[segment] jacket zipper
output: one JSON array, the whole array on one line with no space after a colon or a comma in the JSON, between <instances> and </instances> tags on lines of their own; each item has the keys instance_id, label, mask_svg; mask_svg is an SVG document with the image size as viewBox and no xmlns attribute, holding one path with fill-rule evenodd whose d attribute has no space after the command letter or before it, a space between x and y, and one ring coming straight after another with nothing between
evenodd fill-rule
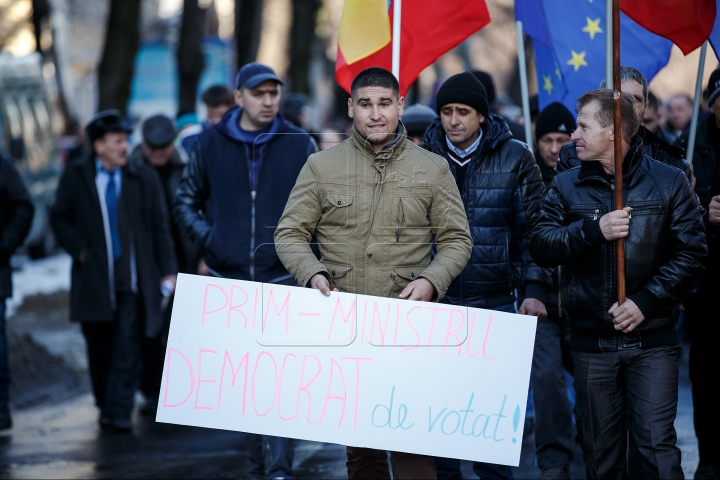
<instances>
[{"instance_id":1,"label":"jacket zipper","mask_svg":"<svg viewBox=\"0 0 720 480\"><path fill-rule=\"evenodd\" d=\"M404 208L402 198L398 198L398 210L396 216L396 243L399 243L399 239L402 225L404 226L405 219L404 212Z\"/></svg>"},{"instance_id":2,"label":"jacket zipper","mask_svg":"<svg viewBox=\"0 0 720 480\"><path fill-rule=\"evenodd\" d=\"M256 193L257 193L254 189L251 193L251 226L250 249L250 265L249 269L250 277L251 281L255 281L254 272L254 256L255 242L256 220Z\"/></svg>"},{"instance_id":3,"label":"jacket zipper","mask_svg":"<svg viewBox=\"0 0 720 480\"><path fill-rule=\"evenodd\" d=\"M599 216L600 211L599 209L595 209L594 213L593 220L597 220L598 218L598 214Z\"/></svg>"},{"instance_id":4,"label":"jacket zipper","mask_svg":"<svg viewBox=\"0 0 720 480\"><path fill-rule=\"evenodd\" d=\"M509 294L513 296L514 292L512 281L512 276L510 260L509 255L510 254L509 249L509 235L506 231L505 237L506 241L506 253L507 257L506 259L507 269L509 284Z\"/></svg>"}]
</instances>

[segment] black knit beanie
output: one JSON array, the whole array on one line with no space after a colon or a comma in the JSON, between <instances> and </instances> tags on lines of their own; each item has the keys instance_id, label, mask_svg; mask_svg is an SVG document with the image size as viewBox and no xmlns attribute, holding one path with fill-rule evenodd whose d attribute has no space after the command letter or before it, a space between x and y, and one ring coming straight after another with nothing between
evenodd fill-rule
<instances>
[{"instance_id":1,"label":"black knit beanie","mask_svg":"<svg viewBox=\"0 0 720 480\"><path fill-rule=\"evenodd\" d=\"M536 121L535 132L535 137L537 141L546 134L555 132L564 133L571 135L576 126L575 117L562 103L554 102L545 107L540 113Z\"/></svg>"},{"instance_id":2,"label":"black knit beanie","mask_svg":"<svg viewBox=\"0 0 720 480\"><path fill-rule=\"evenodd\" d=\"M446 80L438 91L436 99L436 109L439 114L443 106L450 103L458 103L468 105L476 109L478 112L486 117L489 115L489 105L486 90L480 81L471 72L465 72L455 75Z\"/></svg>"}]
</instances>

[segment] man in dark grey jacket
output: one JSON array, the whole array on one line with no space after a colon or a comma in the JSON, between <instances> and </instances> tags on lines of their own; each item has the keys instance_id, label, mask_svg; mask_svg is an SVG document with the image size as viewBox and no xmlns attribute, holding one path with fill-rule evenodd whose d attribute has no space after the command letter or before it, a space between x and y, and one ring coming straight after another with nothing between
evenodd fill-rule
<instances>
[{"instance_id":1,"label":"man in dark grey jacket","mask_svg":"<svg viewBox=\"0 0 720 480\"><path fill-rule=\"evenodd\" d=\"M8 405L9 401L9 390L10 374L8 356L8 349L5 326L6 308L6 298L12 297L12 285L10 257L23 242L28 233L31 226L34 210L30 196L14 164L0 155L0 430L10 428L12 424Z\"/></svg>"},{"instance_id":2,"label":"man in dark grey jacket","mask_svg":"<svg viewBox=\"0 0 720 480\"><path fill-rule=\"evenodd\" d=\"M158 335L162 326L161 305L161 285L169 283L172 290L177 270L165 205L160 196L161 188L157 174L146 165L127 162L127 135L129 130L118 111L112 110L99 113L88 124L86 131L94 155L81 162L67 166L60 180L51 214L51 223L59 244L73 257L70 299L70 319L81 323L87 346L89 367L96 404L101 409L100 426L120 432L130 432L132 425L130 418L140 365L139 340L142 335L151 338Z\"/></svg>"}]
</instances>

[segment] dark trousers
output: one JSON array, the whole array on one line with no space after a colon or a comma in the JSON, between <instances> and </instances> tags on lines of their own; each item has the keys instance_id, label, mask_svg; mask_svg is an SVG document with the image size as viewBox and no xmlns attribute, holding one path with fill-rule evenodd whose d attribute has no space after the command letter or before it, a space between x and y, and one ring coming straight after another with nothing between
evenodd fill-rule
<instances>
[{"instance_id":1,"label":"dark trousers","mask_svg":"<svg viewBox=\"0 0 720 480\"><path fill-rule=\"evenodd\" d=\"M96 404L101 410L101 415L109 419L120 418L129 419L132 410L134 393L137 386L140 367L139 351L142 334L138 295L130 293L117 292L117 305L113 322L82 322L82 328L86 341L89 367Z\"/></svg>"},{"instance_id":2,"label":"dark trousers","mask_svg":"<svg viewBox=\"0 0 720 480\"><path fill-rule=\"evenodd\" d=\"M473 472L482 480L515 480L510 466L479 462L473 462ZM434 457L435 462L437 469L437 476L438 480L462 480L460 460L456 459L438 457ZM490 308L493 310L510 313L517 313L515 303Z\"/></svg>"},{"instance_id":3,"label":"dark trousers","mask_svg":"<svg viewBox=\"0 0 720 480\"><path fill-rule=\"evenodd\" d=\"M571 349L569 343L569 330L566 322L548 318L537 325L531 374L531 381L533 386L534 430L535 450L538 467L542 470L570 464L572 460L575 434L570 403L568 399L564 369L565 359L571 360Z\"/></svg>"},{"instance_id":4,"label":"dark trousers","mask_svg":"<svg viewBox=\"0 0 720 480\"><path fill-rule=\"evenodd\" d=\"M720 321L718 323L717 296L720 291L720 283L713 283L706 280L701 283L700 292L685 301L685 315L690 343L689 364L689 376L692 383L692 392L694 412L694 425L698 443L699 465L714 465L720 469L720 418L717 414L718 402L716 390L718 374L720 367L720 354L718 348L718 340L720 336ZM718 272L711 272L713 276Z\"/></svg>"},{"instance_id":5,"label":"dark trousers","mask_svg":"<svg viewBox=\"0 0 720 480\"><path fill-rule=\"evenodd\" d=\"M347 446L347 464L348 480L390 480L390 473L388 467L386 451ZM414 479L437 479L437 471L432 457L423 455L399 452L390 452L392 476L395 480Z\"/></svg>"},{"instance_id":6,"label":"dark trousers","mask_svg":"<svg viewBox=\"0 0 720 480\"><path fill-rule=\"evenodd\" d=\"M6 298L0 298L0 407L8 406L9 400L10 373L9 362L9 355L6 330Z\"/></svg>"},{"instance_id":7,"label":"dark trousers","mask_svg":"<svg viewBox=\"0 0 720 480\"><path fill-rule=\"evenodd\" d=\"M247 476L251 478L266 479L270 480L281 478L287 480L293 480L292 468L294 457L294 439L265 435L248 434L251 469Z\"/></svg>"},{"instance_id":8,"label":"dark trousers","mask_svg":"<svg viewBox=\"0 0 720 480\"><path fill-rule=\"evenodd\" d=\"M628 432L637 448L633 455L641 460L642 478L684 478L681 466L681 451L676 447L677 439L674 424L677 410L678 392L678 364L681 347L676 346L642 349L626 349L601 353L573 352L575 368L576 402L576 412L588 479L622 479L628 477L626 456Z\"/></svg>"}]
</instances>

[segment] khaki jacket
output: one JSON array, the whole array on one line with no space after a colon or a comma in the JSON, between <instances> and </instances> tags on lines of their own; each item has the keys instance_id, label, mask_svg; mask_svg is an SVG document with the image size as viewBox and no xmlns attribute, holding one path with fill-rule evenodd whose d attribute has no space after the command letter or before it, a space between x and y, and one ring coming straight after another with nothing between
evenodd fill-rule
<instances>
[{"instance_id":1,"label":"khaki jacket","mask_svg":"<svg viewBox=\"0 0 720 480\"><path fill-rule=\"evenodd\" d=\"M444 158L421 149L407 140L404 128L400 126L401 136L377 154L353 127L351 138L330 149L311 155L303 168L291 193L275 234L276 249L283 264L302 287L317 273L325 274L330 281L330 287L345 292L395 298L412 281L424 276L437 290L436 300L442 298L451 282L463 269L470 257L472 243L465 211L454 179ZM319 262L311 250L310 242L314 234L322 257ZM435 258L431 261L431 248L434 239L437 246Z\"/></svg>"}]
</instances>

